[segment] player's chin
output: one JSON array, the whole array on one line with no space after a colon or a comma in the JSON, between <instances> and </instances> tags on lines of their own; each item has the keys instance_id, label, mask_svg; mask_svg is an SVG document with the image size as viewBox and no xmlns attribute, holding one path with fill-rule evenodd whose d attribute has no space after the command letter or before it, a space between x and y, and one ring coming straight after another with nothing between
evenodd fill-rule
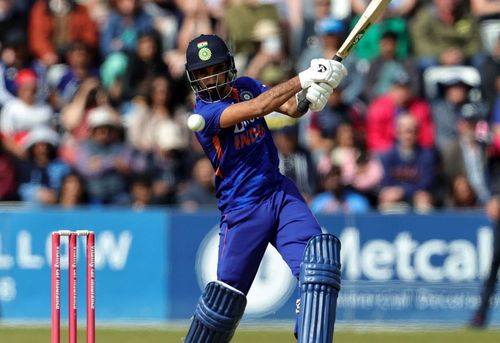
<instances>
[{"instance_id":1,"label":"player's chin","mask_svg":"<svg viewBox=\"0 0 500 343\"><path fill-rule=\"evenodd\" d=\"M224 90L220 87L212 87L214 88L204 90L200 95L202 95L202 97L212 102L221 100L223 97Z\"/></svg>"}]
</instances>

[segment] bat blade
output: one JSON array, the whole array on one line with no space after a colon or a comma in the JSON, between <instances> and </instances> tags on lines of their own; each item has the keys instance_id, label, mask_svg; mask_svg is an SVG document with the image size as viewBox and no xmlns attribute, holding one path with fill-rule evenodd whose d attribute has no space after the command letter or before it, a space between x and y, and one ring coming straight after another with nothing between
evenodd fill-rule
<instances>
[{"instance_id":1,"label":"bat blade","mask_svg":"<svg viewBox=\"0 0 500 343\"><path fill-rule=\"evenodd\" d=\"M349 34L336 54L342 60L346 58L354 47L359 41L363 36L372 24L377 21L380 16L385 10L390 2L390 0L372 0L368 5L358 21Z\"/></svg>"},{"instance_id":2,"label":"bat blade","mask_svg":"<svg viewBox=\"0 0 500 343\"><path fill-rule=\"evenodd\" d=\"M335 55L332 59L340 62L348 56L351 51L363 36L369 28L380 16L385 10L390 2L390 0L372 0L368 5L358 21L349 34ZM297 109L299 113L304 113L308 110L310 102L306 99L304 99L298 103Z\"/></svg>"}]
</instances>

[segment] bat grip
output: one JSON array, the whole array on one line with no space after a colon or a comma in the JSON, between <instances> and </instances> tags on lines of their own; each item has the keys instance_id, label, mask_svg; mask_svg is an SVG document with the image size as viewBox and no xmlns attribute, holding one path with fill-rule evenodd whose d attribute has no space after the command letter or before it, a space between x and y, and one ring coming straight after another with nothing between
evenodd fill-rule
<instances>
[{"instance_id":1,"label":"bat grip","mask_svg":"<svg viewBox=\"0 0 500 343\"><path fill-rule=\"evenodd\" d=\"M306 113L309 108L310 103L309 100L308 100L304 98L304 99L299 102L297 106L297 111L300 113ZM336 55L332 58L334 61L341 62L342 62L343 58L337 55Z\"/></svg>"},{"instance_id":2,"label":"bat grip","mask_svg":"<svg viewBox=\"0 0 500 343\"><path fill-rule=\"evenodd\" d=\"M304 113L307 112L308 109L310 104L309 100L305 99L303 99L298 103L297 107L297 111L300 113Z\"/></svg>"}]
</instances>

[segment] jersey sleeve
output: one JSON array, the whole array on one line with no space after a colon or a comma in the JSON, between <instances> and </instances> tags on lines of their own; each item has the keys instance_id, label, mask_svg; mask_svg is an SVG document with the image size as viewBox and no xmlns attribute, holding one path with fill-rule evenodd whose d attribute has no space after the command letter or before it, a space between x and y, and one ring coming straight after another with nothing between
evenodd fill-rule
<instances>
[{"instance_id":1,"label":"jersey sleeve","mask_svg":"<svg viewBox=\"0 0 500 343\"><path fill-rule=\"evenodd\" d=\"M230 104L220 102L216 103L210 104L200 107L197 112L197 113L201 115L205 120L205 126L201 133L208 136L213 136L217 134L221 130L220 123L220 118L222 113Z\"/></svg>"},{"instance_id":2,"label":"jersey sleeve","mask_svg":"<svg viewBox=\"0 0 500 343\"><path fill-rule=\"evenodd\" d=\"M255 84L258 89L256 90L260 93L259 94L264 92L268 90L269 88L263 83L257 80L254 80Z\"/></svg>"}]
</instances>

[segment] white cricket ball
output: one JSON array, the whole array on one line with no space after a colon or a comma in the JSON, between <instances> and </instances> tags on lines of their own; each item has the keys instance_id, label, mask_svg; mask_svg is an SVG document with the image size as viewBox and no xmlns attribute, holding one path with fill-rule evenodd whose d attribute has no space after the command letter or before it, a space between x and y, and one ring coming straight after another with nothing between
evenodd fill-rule
<instances>
[{"instance_id":1,"label":"white cricket ball","mask_svg":"<svg viewBox=\"0 0 500 343\"><path fill-rule=\"evenodd\" d=\"M187 122L187 126L193 131L198 131L202 130L205 126L205 120L202 115L196 114L192 114L188 117Z\"/></svg>"}]
</instances>

